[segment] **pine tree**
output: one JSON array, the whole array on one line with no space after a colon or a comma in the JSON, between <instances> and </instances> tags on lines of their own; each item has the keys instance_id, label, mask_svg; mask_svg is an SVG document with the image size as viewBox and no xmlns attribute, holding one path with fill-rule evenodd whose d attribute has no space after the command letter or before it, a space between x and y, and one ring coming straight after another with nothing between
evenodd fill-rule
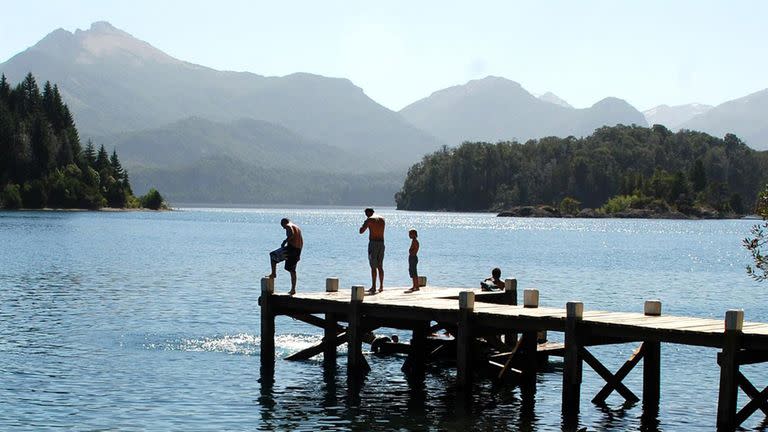
<instances>
[{"instance_id":1,"label":"pine tree","mask_svg":"<svg viewBox=\"0 0 768 432\"><path fill-rule=\"evenodd\" d=\"M116 150L113 149L113 153L110 157L110 165L112 169L113 175L117 181L121 181L123 178L124 172L117 155Z\"/></svg>"},{"instance_id":2,"label":"pine tree","mask_svg":"<svg viewBox=\"0 0 768 432\"><path fill-rule=\"evenodd\" d=\"M707 180L706 173L703 163L701 159L697 159L695 163L690 176L694 191L697 192L703 191L707 184Z\"/></svg>"},{"instance_id":3,"label":"pine tree","mask_svg":"<svg viewBox=\"0 0 768 432\"><path fill-rule=\"evenodd\" d=\"M106 151L103 144L102 144L97 154L95 164L95 169L101 174L105 170L110 174L110 170L111 166L110 166L108 153Z\"/></svg>"},{"instance_id":4,"label":"pine tree","mask_svg":"<svg viewBox=\"0 0 768 432\"><path fill-rule=\"evenodd\" d=\"M84 158L87 165L89 167L96 169L96 153L92 141L89 139L86 145L85 149L83 153Z\"/></svg>"},{"instance_id":5,"label":"pine tree","mask_svg":"<svg viewBox=\"0 0 768 432\"><path fill-rule=\"evenodd\" d=\"M3 73L0 77L0 101L8 101L11 90L10 86L7 81L6 77Z\"/></svg>"},{"instance_id":6,"label":"pine tree","mask_svg":"<svg viewBox=\"0 0 768 432\"><path fill-rule=\"evenodd\" d=\"M31 73L28 73L23 82L19 86L21 94L21 114L25 116L31 114L36 110L37 110L41 102L41 98L39 88L34 77Z\"/></svg>"}]
</instances>

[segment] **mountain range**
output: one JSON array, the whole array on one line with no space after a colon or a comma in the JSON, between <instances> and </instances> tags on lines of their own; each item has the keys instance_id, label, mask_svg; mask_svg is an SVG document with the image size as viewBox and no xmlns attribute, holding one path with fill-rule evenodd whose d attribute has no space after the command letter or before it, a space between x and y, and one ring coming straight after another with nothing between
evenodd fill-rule
<instances>
[{"instance_id":1,"label":"mountain range","mask_svg":"<svg viewBox=\"0 0 768 432\"><path fill-rule=\"evenodd\" d=\"M367 192L376 197L374 204L390 204L407 168L424 155L445 145L454 146L464 141L529 140L551 135L583 136L604 125L666 122L670 128L682 127L722 133L734 132L754 148L768 148L766 122L760 117L768 104L768 90L698 113L664 114L662 107L644 115L622 99L608 97L585 109L576 109L549 91L537 98L515 82L501 77L489 77L439 91L396 112L380 105L347 79L299 73L273 78L248 72L221 71L179 60L105 22L96 22L87 30L57 30L0 65L0 71L14 84L31 71L39 81L55 82L74 115L81 137L118 150L138 192L152 180L158 189L171 191L168 198L205 202L257 203L262 202L302 203L308 200L340 204L365 201ZM280 178L290 174L293 195L267 192L282 185ZM259 187L235 188L244 192L241 196L226 190L227 185L242 185L242 181L263 182ZM195 182L187 189L177 178ZM372 186L365 178L375 179L380 186Z\"/></svg>"},{"instance_id":2,"label":"mountain range","mask_svg":"<svg viewBox=\"0 0 768 432\"><path fill-rule=\"evenodd\" d=\"M675 130L679 129L685 122L712 109L714 106L703 104L694 103L682 105L672 106L663 104L642 112L649 125L658 124L663 125L670 129Z\"/></svg>"},{"instance_id":3,"label":"mountain range","mask_svg":"<svg viewBox=\"0 0 768 432\"><path fill-rule=\"evenodd\" d=\"M515 139L520 141L547 136L582 136L591 134L595 129L604 125L627 124L647 125L644 116L625 101L615 98L606 98L586 109L577 109L562 105L564 101L551 98L554 102L538 98L527 91L518 83L504 78L491 76L483 79L471 81L465 85L452 87L438 91L427 97L403 108L400 112L408 121L453 146L465 141L483 141L492 142Z\"/></svg>"}]
</instances>

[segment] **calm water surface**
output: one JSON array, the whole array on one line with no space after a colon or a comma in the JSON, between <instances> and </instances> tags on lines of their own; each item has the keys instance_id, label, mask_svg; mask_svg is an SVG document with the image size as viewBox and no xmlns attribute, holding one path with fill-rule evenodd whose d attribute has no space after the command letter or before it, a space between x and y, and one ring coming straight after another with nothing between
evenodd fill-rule
<instances>
[{"instance_id":1,"label":"calm water surface","mask_svg":"<svg viewBox=\"0 0 768 432\"><path fill-rule=\"evenodd\" d=\"M259 384L259 277L269 272L267 253L285 237L278 220L287 215L304 229L305 247L299 267L299 291L323 291L325 277L338 276L343 287L369 283L365 238L356 232L364 218L361 209L188 209L163 213L0 212L0 430L500 430L560 430L560 363L540 374L535 406L523 406L518 389L495 388L482 380L476 384L474 402L466 408L453 396L454 369L431 369L424 383L409 383L400 371L403 358L368 358L373 368L357 400L347 399L344 356L339 356L339 374L324 373L319 359L303 363L277 362L274 386ZM768 285L751 282L743 272L749 258L739 243L755 221L684 221L513 219L484 214L413 213L384 210L388 224L385 286L409 285L407 270L408 227L420 230L420 270L434 286L475 286L495 265L519 280L520 288L539 287L542 306L562 306L569 300L583 300L586 309L641 311L644 299L661 298L665 313L720 318L728 308L744 308L747 320L768 322ZM604 383L585 366L580 423L592 430L714 430L718 373L714 350L673 345L662 345L662 405L657 421L641 421L641 405L627 406L615 394L604 407L588 402ZM279 319L277 343L280 358L317 342L321 336L313 327L287 319ZM629 344L592 349L609 368L616 371L636 347ZM743 371L760 388L768 383L768 369L750 365ZM642 378L639 367L624 382L640 395ZM280 269L277 291L289 290L289 275ZM757 414L745 425L751 429L767 428Z\"/></svg>"}]
</instances>

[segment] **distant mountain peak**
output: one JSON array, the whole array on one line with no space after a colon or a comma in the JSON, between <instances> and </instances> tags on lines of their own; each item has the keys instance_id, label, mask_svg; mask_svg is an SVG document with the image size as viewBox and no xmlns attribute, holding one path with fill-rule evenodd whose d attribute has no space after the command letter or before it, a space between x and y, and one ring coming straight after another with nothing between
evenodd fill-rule
<instances>
[{"instance_id":1,"label":"distant mountain peak","mask_svg":"<svg viewBox=\"0 0 768 432\"><path fill-rule=\"evenodd\" d=\"M540 99L540 100L564 107L569 108L574 108L569 103L550 91L549 91L537 97Z\"/></svg>"},{"instance_id":2,"label":"distant mountain peak","mask_svg":"<svg viewBox=\"0 0 768 432\"><path fill-rule=\"evenodd\" d=\"M121 64L137 65L148 62L161 63L183 63L149 44L132 36L128 33L115 27L106 21L97 21L92 24L88 30L78 29L73 33L61 28L54 31L49 34L30 49L57 58L73 58L76 63L92 63L98 59L108 58Z\"/></svg>"},{"instance_id":3,"label":"distant mountain peak","mask_svg":"<svg viewBox=\"0 0 768 432\"><path fill-rule=\"evenodd\" d=\"M97 33L112 33L123 34L127 35L129 34L115 27L107 21L97 21L92 23L89 31ZM78 29L77 31L82 31Z\"/></svg>"},{"instance_id":4,"label":"distant mountain peak","mask_svg":"<svg viewBox=\"0 0 768 432\"><path fill-rule=\"evenodd\" d=\"M489 75L484 78L479 79L471 80L466 83L466 86L470 88L497 86L501 85L511 87L522 89L523 87L518 82L502 77L491 75Z\"/></svg>"},{"instance_id":5,"label":"distant mountain peak","mask_svg":"<svg viewBox=\"0 0 768 432\"><path fill-rule=\"evenodd\" d=\"M593 108L602 107L631 106L628 102L623 99L615 97L606 97L592 105Z\"/></svg>"},{"instance_id":6,"label":"distant mountain peak","mask_svg":"<svg viewBox=\"0 0 768 432\"><path fill-rule=\"evenodd\" d=\"M657 124L661 124L672 130L676 130L685 122L714 108L709 105L697 103L672 106L665 104L660 105L644 111L643 114L650 125Z\"/></svg>"}]
</instances>

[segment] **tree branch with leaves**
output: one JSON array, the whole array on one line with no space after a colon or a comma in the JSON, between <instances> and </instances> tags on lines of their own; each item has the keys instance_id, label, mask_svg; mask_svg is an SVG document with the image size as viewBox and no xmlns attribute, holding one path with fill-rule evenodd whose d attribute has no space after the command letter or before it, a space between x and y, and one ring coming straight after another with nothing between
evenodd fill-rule
<instances>
[{"instance_id":1,"label":"tree branch with leaves","mask_svg":"<svg viewBox=\"0 0 768 432\"><path fill-rule=\"evenodd\" d=\"M767 185L760 194L757 201L755 212L765 221L763 223L754 225L751 229L751 233L753 237L748 237L743 240L744 247L751 253L754 263L754 268L751 264L746 267L748 275L758 282L768 280L768 256L766 256L766 249L768 249L768 185Z\"/></svg>"}]
</instances>

